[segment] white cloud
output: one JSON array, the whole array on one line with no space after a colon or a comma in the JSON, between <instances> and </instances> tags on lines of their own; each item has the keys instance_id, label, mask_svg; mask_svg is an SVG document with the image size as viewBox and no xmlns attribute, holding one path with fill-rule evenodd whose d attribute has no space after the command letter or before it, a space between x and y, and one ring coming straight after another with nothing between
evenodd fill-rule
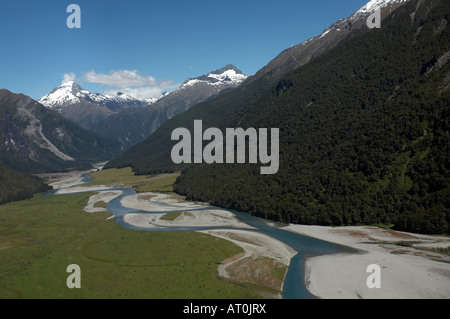
<instances>
[{"instance_id":1,"label":"white cloud","mask_svg":"<svg viewBox=\"0 0 450 319\"><path fill-rule=\"evenodd\" d=\"M76 77L75 73L67 73L63 75L63 79L61 83L62 84L63 84L70 81L75 81Z\"/></svg>"},{"instance_id":2,"label":"white cloud","mask_svg":"<svg viewBox=\"0 0 450 319\"><path fill-rule=\"evenodd\" d=\"M156 80L151 76L144 76L140 75L138 71L134 70L120 70L116 71L112 71L108 74L99 74L94 71L91 71L84 74L83 79L87 82L92 83L96 83L104 85L111 87L122 88L142 86L148 85L152 86L156 85Z\"/></svg>"},{"instance_id":3,"label":"white cloud","mask_svg":"<svg viewBox=\"0 0 450 319\"><path fill-rule=\"evenodd\" d=\"M160 96L162 92L178 88L181 84L177 84L172 81L157 81L153 76L143 76L136 70L115 70L107 74L96 73L95 71L86 72L82 78L85 82L100 84L103 88L107 87L102 94L109 94L111 95L120 92L124 93L139 99L147 99L156 98Z\"/></svg>"}]
</instances>

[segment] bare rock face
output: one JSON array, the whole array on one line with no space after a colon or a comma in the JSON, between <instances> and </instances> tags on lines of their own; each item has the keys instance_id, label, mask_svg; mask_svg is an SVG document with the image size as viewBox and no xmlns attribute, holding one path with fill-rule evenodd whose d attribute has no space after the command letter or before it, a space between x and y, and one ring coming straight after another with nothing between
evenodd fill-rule
<instances>
[{"instance_id":1,"label":"bare rock face","mask_svg":"<svg viewBox=\"0 0 450 319\"><path fill-rule=\"evenodd\" d=\"M15 94L7 90L0 90L0 161L17 170L27 172L38 172L62 169L72 167L92 161L96 161L101 159L106 160L122 151L119 143L104 138L82 128L68 120L54 110L50 110L27 96L20 94Z\"/></svg>"}]
</instances>

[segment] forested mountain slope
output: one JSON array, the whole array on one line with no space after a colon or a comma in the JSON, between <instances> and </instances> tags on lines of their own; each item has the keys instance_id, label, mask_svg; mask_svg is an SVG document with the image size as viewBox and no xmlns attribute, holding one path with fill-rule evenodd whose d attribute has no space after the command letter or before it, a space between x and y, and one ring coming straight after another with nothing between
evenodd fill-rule
<instances>
[{"instance_id":1,"label":"forested mountain slope","mask_svg":"<svg viewBox=\"0 0 450 319\"><path fill-rule=\"evenodd\" d=\"M376 224L394 224L396 229L426 233L438 233L449 232L450 218L450 137L449 132L450 36L448 24L450 17L450 3L446 1L427 0L419 1L414 0L405 4L383 21L383 26L342 43L335 48L285 76L270 90L261 95L256 83L253 90L247 91L247 99L243 100L232 94L222 96L214 101L214 107L207 103L201 104L165 124L145 142L132 149L109 166L131 165L137 173L184 170L176 185L176 191L192 199L244 211L271 219L306 224L335 225ZM172 130L179 127L192 128L194 119L202 119L204 127L233 128L280 128L280 169L276 175L260 175L259 165L231 165L227 164L179 166L173 164L170 157L171 147L176 143L169 140Z\"/></svg>"},{"instance_id":2,"label":"forested mountain slope","mask_svg":"<svg viewBox=\"0 0 450 319\"><path fill-rule=\"evenodd\" d=\"M52 188L43 183L39 178L26 175L22 173L13 170L2 163L0 163L0 204L3 204L12 201L27 199L33 196L33 194L44 192Z\"/></svg>"}]
</instances>

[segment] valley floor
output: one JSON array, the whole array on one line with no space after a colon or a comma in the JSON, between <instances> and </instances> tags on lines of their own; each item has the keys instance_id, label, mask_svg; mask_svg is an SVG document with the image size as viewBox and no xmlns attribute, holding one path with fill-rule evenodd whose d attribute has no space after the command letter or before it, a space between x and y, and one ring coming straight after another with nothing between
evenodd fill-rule
<instances>
[{"instance_id":1,"label":"valley floor","mask_svg":"<svg viewBox=\"0 0 450 319\"><path fill-rule=\"evenodd\" d=\"M435 298L450 298L450 256L440 253L432 248L450 248L450 238L446 237L420 235L383 229L378 227L330 227L290 225L282 229L319 239L351 247L361 252L357 254L337 254L308 258L306 265L306 281L309 291L318 297L327 299L371 298L391 299L396 298L406 299ZM245 255L232 262L236 263L250 256L254 259L264 257L273 258L279 263L287 265L296 252L280 242L269 237L245 230L213 230L206 233L229 240L245 249ZM183 213L173 221L165 221L160 219L164 214L159 216L142 214L126 215L126 221L134 226L148 228L178 226L220 226L249 227L238 222L231 213L224 211L195 211ZM168 206L168 210L198 207L192 203L180 202L166 195L150 193L127 197L123 201L125 206L144 210L161 209L158 205L144 205L153 200L176 205L172 207ZM371 273L367 273L367 267L373 264L380 266L381 289L369 289L366 282ZM227 272L228 265L224 264L219 270L222 275L229 278L232 271Z\"/></svg>"},{"instance_id":2,"label":"valley floor","mask_svg":"<svg viewBox=\"0 0 450 319\"><path fill-rule=\"evenodd\" d=\"M279 226L286 230L322 240L356 248L361 253L355 254L337 254L308 258L306 264L306 283L310 292L320 298L343 298L378 298L383 299L402 298L450 298L450 256L437 249L450 247L450 238L441 236L429 236L400 232L374 227L328 227L295 225ZM247 281L281 291L285 271L291 259L297 252L288 246L268 236L253 231L251 227L239 221L234 214L224 210L207 210L203 204L188 202L176 195L149 192L125 197L121 201L122 206L148 212L160 212L155 214L133 213L124 215L124 222L135 227L147 229L155 229L179 227L223 227L223 229L205 230L203 232L232 242L242 248L245 252L223 262L219 267L218 272L221 277L237 281ZM91 197L85 211L93 213L107 210L94 206L98 202L108 202L118 196L119 192L110 190L108 186L65 187L76 185L80 180L72 176L64 182L57 182L52 185L61 188L60 193L91 191L103 191ZM371 273L367 272L367 267L373 264L380 266L381 288L370 289L367 285L367 280ZM278 275L274 274L273 269L281 269Z\"/></svg>"},{"instance_id":3,"label":"valley floor","mask_svg":"<svg viewBox=\"0 0 450 319\"><path fill-rule=\"evenodd\" d=\"M241 282L255 286L257 291L266 298L280 298L285 274L291 259L297 252L288 246L266 235L252 231L253 228L237 220L236 216L230 212L218 209L205 210L205 204L185 201L182 197L174 194L166 194L155 192L147 192L123 197L120 201L121 205L136 212L128 213L123 216L123 220L126 224L139 229L150 230L173 229L192 230L226 240L240 247L243 252L223 261L218 266L217 273L220 277L235 282ZM113 184L103 185L96 185L98 181L91 184L80 185L82 180L80 172L78 177L74 173L59 177L52 184L56 195L64 195L91 192L96 194L91 196L83 210L88 213L100 213L107 212L107 205L123 193L117 187L126 186L116 179ZM121 170L118 174L127 174Z\"/></svg>"},{"instance_id":4,"label":"valley floor","mask_svg":"<svg viewBox=\"0 0 450 319\"><path fill-rule=\"evenodd\" d=\"M279 291L282 290L284 274L290 263L290 259L297 254L295 250L281 242L267 235L252 231L253 227L239 221L233 213L217 209L205 210L203 205L182 200L177 196L154 193L145 193L132 196L128 196L122 199L122 206L150 212L172 211L180 211L176 213L159 213L155 214L137 213L126 214L123 220L128 224L141 229L149 229L197 227L214 228L218 229L200 230L200 232L227 240L242 248L244 252L225 261L218 267L218 275L224 278L240 282L249 282ZM176 218L164 218L172 214L177 214ZM282 297L278 293L275 297ZM279 274L277 277L277 269Z\"/></svg>"}]
</instances>

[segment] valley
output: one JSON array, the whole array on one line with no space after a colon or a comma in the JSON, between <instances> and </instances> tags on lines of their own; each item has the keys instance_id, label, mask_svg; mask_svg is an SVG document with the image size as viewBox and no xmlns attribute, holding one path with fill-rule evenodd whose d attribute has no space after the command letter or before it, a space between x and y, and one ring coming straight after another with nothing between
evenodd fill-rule
<instances>
[{"instance_id":1,"label":"valley","mask_svg":"<svg viewBox=\"0 0 450 319\"><path fill-rule=\"evenodd\" d=\"M136 174L144 174L183 171L175 186L176 192L186 196L188 200L208 202L221 207L248 212L253 215L276 221L299 224L329 226L373 225L377 224L392 225L394 230L431 234L449 234L450 217L449 110L449 79L450 65L447 58L450 47L449 29L446 16L450 9L447 2L402 1L400 6L383 20L383 28L362 31L353 28L349 38L306 64L288 71L270 86L271 81L260 78L244 83L237 89L195 106L165 123L146 140L130 148L106 164L107 168L131 166ZM181 127L193 133L200 118L204 127L214 127L223 131L227 128L279 128L279 170L274 175L261 175L257 164L177 164L170 160L173 144L171 133ZM350 19L364 21L367 12L362 9ZM373 1L369 4L389 7L388 1ZM322 39L334 33L328 32Z\"/></svg>"},{"instance_id":2,"label":"valley","mask_svg":"<svg viewBox=\"0 0 450 319\"><path fill-rule=\"evenodd\" d=\"M104 212L88 213L83 210L93 193L80 193L71 195L49 196L38 195L27 201L0 206L1 225L0 230L0 298L59 298L185 298L189 296L193 298L257 298L258 294L248 289L220 280L216 276L217 266L220 262L242 252L238 247L224 240L213 239L209 235L190 232L141 232L123 228L109 218L112 214ZM82 289L67 289L66 282L68 275L65 271L67 266L76 263L82 268ZM72 175L68 181L61 180L60 186L65 187L78 185L81 179Z\"/></svg>"},{"instance_id":3,"label":"valley","mask_svg":"<svg viewBox=\"0 0 450 319\"><path fill-rule=\"evenodd\" d=\"M155 37L147 17L148 1L128 6L131 14L118 23L113 42L94 24L83 24L83 28L56 31L52 37L81 44L69 52L65 47L39 50L40 44L18 30L17 38L34 44L36 61L26 68L29 57L14 61L24 67L8 70L10 62L31 46L7 46L0 78L9 88L0 88L0 299L363 299L450 299L450 3L445 0L371 0L358 10L350 5L330 1L324 11L314 2L301 2L318 10L315 21L306 16L285 20L297 2L251 8L239 2L239 8L197 7L194 2L176 19L176 34ZM151 19L173 29L166 21L176 13L161 11ZM68 286L69 269L82 269L78 285ZM317 23L323 31L312 36L305 30ZM240 9L256 20L235 20ZM335 22L324 30L318 16ZM255 63L268 55L274 58L255 69ZM92 2L81 11L95 13L96 2ZM344 17L336 21L333 11L344 8ZM110 10L122 13L115 5L122 0L112 0ZM244 73L231 60L254 72ZM205 22L205 11L216 18ZM309 36L298 45L297 35ZM35 6L51 9L50 2ZM34 73L41 64L49 69ZM167 8L165 1L151 4ZM115 42L122 44L100 52ZM271 19L260 19L263 10ZM250 33L242 41L243 29ZM60 48L68 58L60 59ZM33 92L34 98L20 92Z\"/></svg>"},{"instance_id":4,"label":"valley","mask_svg":"<svg viewBox=\"0 0 450 319\"><path fill-rule=\"evenodd\" d=\"M84 179L89 172L71 173L50 182L55 189L46 195L38 195L29 200L0 206L1 228L0 246L1 266L0 285L3 298L185 298L273 298L426 298L449 298L450 281L448 264L450 257L431 249L450 245L450 238L403 233L375 227L328 227L275 224L243 213L210 206L205 203L192 203L172 193L170 187L177 175L147 176L134 176L129 168L117 170L98 170L90 174L94 181ZM65 268L69 264L79 264L82 270L82 289L70 290L65 287ZM367 275L366 266L377 262L382 268L383 290L370 290L365 285ZM293 276L288 271L302 265L306 268ZM130 190L131 184L144 191L136 193ZM106 205L94 205L100 201Z\"/></svg>"}]
</instances>

